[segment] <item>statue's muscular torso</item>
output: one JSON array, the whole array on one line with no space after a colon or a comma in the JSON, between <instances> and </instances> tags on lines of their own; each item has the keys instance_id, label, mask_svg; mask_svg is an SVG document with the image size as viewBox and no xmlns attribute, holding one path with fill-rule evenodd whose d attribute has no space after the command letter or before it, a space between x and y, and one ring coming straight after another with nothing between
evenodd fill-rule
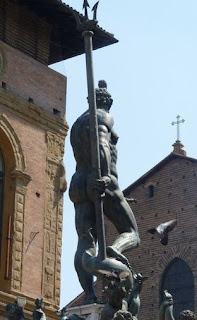
<instances>
[{"instance_id":1,"label":"statue's muscular torso","mask_svg":"<svg viewBox=\"0 0 197 320\"><path fill-rule=\"evenodd\" d=\"M89 200L87 190L89 182L92 176L91 155L91 151L89 121L89 111L87 111L81 116L80 116L74 124L71 130L71 144L73 148L75 159L77 164L75 173L72 178L69 192L71 200L75 203ZM117 154L116 145L118 138L113 129L113 124L114 124L112 116L106 111L102 109L97 109L98 128L99 138L99 142L101 162L101 168L102 176L107 175L111 176L113 180L117 178L117 172L116 168Z\"/></svg>"}]
</instances>

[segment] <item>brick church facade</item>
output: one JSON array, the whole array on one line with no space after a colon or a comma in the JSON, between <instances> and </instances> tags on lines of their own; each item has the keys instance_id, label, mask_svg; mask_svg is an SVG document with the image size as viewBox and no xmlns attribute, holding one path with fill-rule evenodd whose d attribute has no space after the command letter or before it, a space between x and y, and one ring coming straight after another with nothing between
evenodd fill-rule
<instances>
[{"instance_id":1,"label":"brick church facade","mask_svg":"<svg viewBox=\"0 0 197 320\"><path fill-rule=\"evenodd\" d=\"M148 280L144 282L141 294L141 306L139 318L145 318L149 320L158 317L158 312L163 290L167 289L173 295L174 301L174 311L175 319L184 309L189 309L195 312L197 307L197 199L197 159L187 157L182 145L178 140L174 145L174 151L170 154L153 168L127 188L124 192L125 197L137 199L137 204L132 205L138 225L141 242L139 247L128 253L128 256L134 271L142 274L148 276ZM159 238L147 232L148 229L158 226L159 224L173 219L177 219L177 226L169 235L168 245L164 246L159 242ZM110 244L116 232L111 225L107 224L107 229L110 229Z\"/></svg>"},{"instance_id":2,"label":"brick church facade","mask_svg":"<svg viewBox=\"0 0 197 320\"><path fill-rule=\"evenodd\" d=\"M176 141L174 145L174 150L164 159L130 186L124 190L125 197L138 200L136 204L132 204L132 208L136 218L139 230L141 241L140 246L125 254L129 259L134 272L141 273L149 278L144 282L141 294L141 306L139 315L139 319L146 319L150 320L158 318L159 308L162 297L163 290L167 289L173 296L174 300L174 316L177 317L182 310L189 309L195 312L197 307L197 160L187 156L180 141ZM166 246L161 244L158 237L148 233L148 229L158 226L159 224L173 219L177 219L177 225L173 231L169 234L169 240ZM117 236L117 232L111 221L105 220L107 245L111 244ZM83 304L83 294L68 304L71 314L77 305ZM102 294L102 285L101 281L97 281L96 286L97 292L101 301L105 301L106 297Z\"/></svg>"}]
</instances>

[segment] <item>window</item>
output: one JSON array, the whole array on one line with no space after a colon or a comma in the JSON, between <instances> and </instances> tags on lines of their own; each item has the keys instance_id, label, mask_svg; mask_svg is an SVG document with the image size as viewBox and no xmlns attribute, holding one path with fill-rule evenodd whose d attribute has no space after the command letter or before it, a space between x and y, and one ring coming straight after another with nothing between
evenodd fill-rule
<instances>
[{"instance_id":1,"label":"window","mask_svg":"<svg viewBox=\"0 0 197 320\"><path fill-rule=\"evenodd\" d=\"M148 188L149 193L149 197L152 198L154 197L154 186L152 185L151 184Z\"/></svg>"},{"instance_id":2,"label":"window","mask_svg":"<svg viewBox=\"0 0 197 320\"><path fill-rule=\"evenodd\" d=\"M2 156L1 148L0 151L0 245L1 243L2 233L2 229L3 213L3 207L4 185L4 179L5 171L3 155ZM1 248L1 244L0 246Z\"/></svg>"},{"instance_id":3,"label":"window","mask_svg":"<svg viewBox=\"0 0 197 320\"><path fill-rule=\"evenodd\" d=\"M186 262L181 259L176 258L169 265L164 272L163 278L161 284L160 296L161 302L163 299L163 291L168 290L172 294L174 302L174 316L177 320L181 311L190 309L188 310L194 311L194 280L192 272L190 268Z\"/></svg>"}]
</instances>

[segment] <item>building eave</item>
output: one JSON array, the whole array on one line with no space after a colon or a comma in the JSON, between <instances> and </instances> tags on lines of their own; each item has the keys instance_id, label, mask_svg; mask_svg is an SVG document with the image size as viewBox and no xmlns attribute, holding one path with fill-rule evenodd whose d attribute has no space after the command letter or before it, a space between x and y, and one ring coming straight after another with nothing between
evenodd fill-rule
<instances>
[{"instance_id":1,"label":"building eave","mask_svg":"<svg viewBox=\"0 0 197 320\"><path fill-rule=\"evenodd\" d=\"M21 5L33 11L40 17L46 18L48 22L52 27L50 43L50 51L48 64L52 64L57 62L71 58L84 53L84 44L82 32L76 29L77 25L75 17L76 16L83 20L85 17L68 5L59 0L10 0ZM104 30L97 25L94 30L93 45L93 50L98 49L118 42L114 35Z\"/></svg>"}]
</instances>

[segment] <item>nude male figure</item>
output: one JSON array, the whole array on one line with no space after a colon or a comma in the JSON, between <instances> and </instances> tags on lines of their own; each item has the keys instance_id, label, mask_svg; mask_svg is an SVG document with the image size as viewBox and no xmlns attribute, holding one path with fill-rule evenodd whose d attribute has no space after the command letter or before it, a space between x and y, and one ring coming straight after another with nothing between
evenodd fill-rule
<instances>
[{"instance_id":1,"label":"nude male figure","mask_svg":"<svg viewBox=\"0 0 197 320\"><path fill-rule=\"evenodd\" d=\"M101 167L101 180L94 181L91 162L91 151L89 125L89 111L87 111L78 118L71 129L71 142L76 162L76 171L72 178L69 191L70 199L73 201L75 208L76 229L78 234L78 244L75 256L75 266L79 280L86 294L86 302L91 303L96 301L93 285L93 279L92 275L85 271L82 265L82 256L85 251L89 249L90 243L83 235L87 233L90 228L95 242L97 241L97 236L96 221L94 203L94 189L101 192L106 192L103 201L103 205L104 213L107 217L115 226L119 234L117 238L111 246L107 247L107 256L115 258L126 264L128 261L122 253L137 246L140 241L136 221L132 211L118 185L118 178L116 166L117 158L117 151L116 146L118 137L113 128L114 122L112 117L109 112L113 101L107 89L106 81L102 80L99 83L99 87L96 91L96 98L98 126L100 155Z\"/></svg>"}]
</instances>

